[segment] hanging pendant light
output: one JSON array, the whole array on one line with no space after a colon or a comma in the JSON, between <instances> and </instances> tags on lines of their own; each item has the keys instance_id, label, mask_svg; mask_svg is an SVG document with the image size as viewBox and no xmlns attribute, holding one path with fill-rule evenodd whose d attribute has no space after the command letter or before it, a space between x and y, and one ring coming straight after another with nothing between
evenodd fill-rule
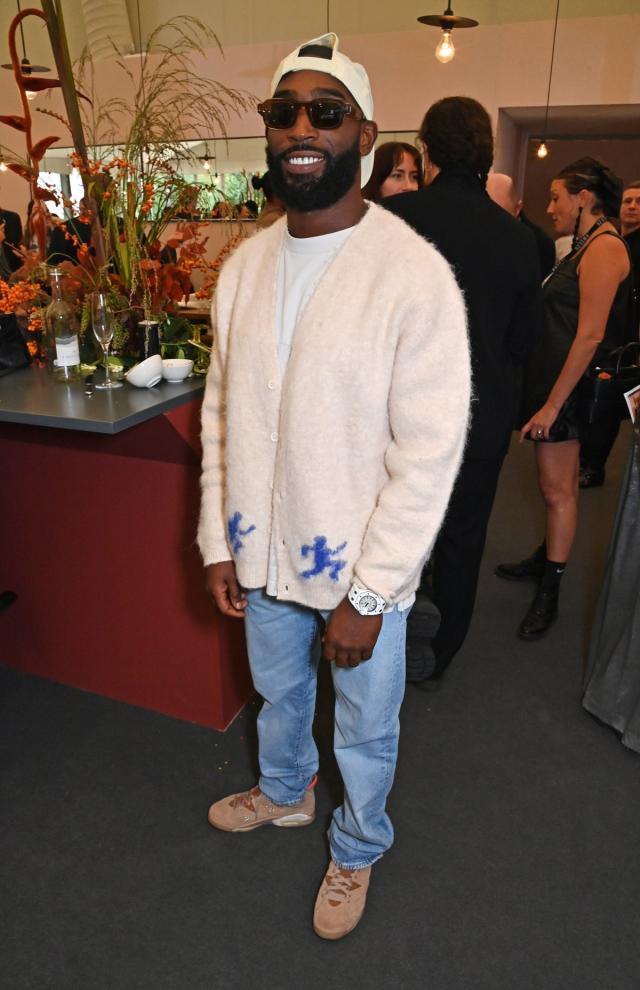
<instances>
[{"instance_id":1,"label":"hanging pendant light","mask_svg":"<svg viewBox=\"0 0 640 990\"><path fill-rule=\"evenodd\" d=\"M454 15L450 2L443 14L424 15L417 18L418 22L431 26L441 27L442 35L435 50L435 57L442 63L447 63L451 61L456 53L452 38L453 29L469 28L477 26L479 22L473 19Z\"/></svg>"},{"instance_id":2,"label":"hanging pendant light","mask_svg":"<svg viewBox=\"0 0 640 990\"><path fill-rule=\"evenodd\" d=\"M28 77L35 73L44 73L52 71L48 67L37 65L32 65L27 56L22 22L20 22L20 29L23 57L21 60L21 73L24 78ZM27 89L26 92L27 99L31 101L37 96L36 92ZM13 65L10 63L1 64L1 68L13 71ZM21 13L21 9L20 0L16 0L17 4L18 13Z\"/></svg>"},{"instance_id":3,"label":"hanging pendant light","mask_svg":"<svg viewBox=\"0 0 640 990\"><path fill-rule=\"evenodd\" d=\"M537 158L542 159L547 157L549 153L546 142L548 127L549 108L551 87L553 71L555 48L558 23L560 0L557 0L554 24L549 73L545 112L543 134L540 144L536 152Z\"/></svg>"},{"instance_id":4,"label":"hanging pendant light","mask_svg":"<svg viewBox=\"0 0 640 990\"><path fill-rule=\"evenodd\" d=\"M205 150L203 155L198 156L198 160L202 162L203 169L208 172L210 172L213 164L214 170L216 167L216 155L214 150L213 155L209 153L208 146L205 141Z\"/></svg>"},{"instance_id":5,"label":"hanging pendant light","mask_svg":"<svg viewBox=\"0 0 640 990\"><path fill-rule=\"evenodd\" d=\"M452 60L455 54L455 48L450 31L443 30L441 39L435 50L435 55L438 60L439 61L444 64Z\"/></svg>"}]
</instances>

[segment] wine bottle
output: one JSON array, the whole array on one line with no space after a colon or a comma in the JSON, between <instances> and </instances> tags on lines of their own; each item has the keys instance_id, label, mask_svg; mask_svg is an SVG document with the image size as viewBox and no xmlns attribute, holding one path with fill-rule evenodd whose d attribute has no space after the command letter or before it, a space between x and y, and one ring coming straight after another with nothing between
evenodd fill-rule
<instances>
[{"instance_id":1,"label":"wine bottle","mask_svg":"<svg viewBox=\"0 0 640 990\"><path fill-rule=\"evenodd\" d=\"M62 270L53 267L50 271L51 294L52 300L45 312L45 328L47 339L46 353L47 363L57 381L67 383L80 380L80 359L77 321L73 309L62 297Z\"/></svg>"}]
</instances>

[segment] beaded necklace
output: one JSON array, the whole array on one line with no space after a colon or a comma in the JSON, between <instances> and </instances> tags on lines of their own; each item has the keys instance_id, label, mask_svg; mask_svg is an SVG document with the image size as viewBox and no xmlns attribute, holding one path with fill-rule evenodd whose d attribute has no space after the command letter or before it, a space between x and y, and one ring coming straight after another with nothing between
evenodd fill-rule
<instances>
[{"instance_id":1,"label":"beaded necklace","mask_svg":"<svg viewBox=\"0 0 640 990\"><path fill-rule=\"evenodd\" d=\"M598 228L600 228L608 219L603 215L592 225L590 229L573 243L572 248L568 254L557 263L542 284L544 286L556 273L561 267L575 256Z\"/></svg>"}]
</instances>

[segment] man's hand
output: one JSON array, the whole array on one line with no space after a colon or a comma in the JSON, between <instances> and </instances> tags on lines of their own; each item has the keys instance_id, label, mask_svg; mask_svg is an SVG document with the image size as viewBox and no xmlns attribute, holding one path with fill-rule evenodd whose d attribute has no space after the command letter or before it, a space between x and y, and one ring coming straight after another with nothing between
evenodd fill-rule
<instances>
[{"instance_id":1,"label":"man's hand","mask_svg":"<svg viewBox=\"0 0 640 990\"><path fill-rule=\"evenodd\" d=\"M323 657L341 667L356 667L362 662L370 659L379 635L382 624L382 615L361 616L345 597L331 615L322 638Z\"/></svg>"},{"instance_id":2,"label":"man's hand","mask_svg":"<svg viewBox=\"0 0 640 990\"><path fill-rule=\"evenodd\" d=\"M232 559L218 563L209 565L205 568L206 580L206 586L220 612L225 616L242 619L248 602L237 580L235 565Z\"/></svg>"}]
</instances>

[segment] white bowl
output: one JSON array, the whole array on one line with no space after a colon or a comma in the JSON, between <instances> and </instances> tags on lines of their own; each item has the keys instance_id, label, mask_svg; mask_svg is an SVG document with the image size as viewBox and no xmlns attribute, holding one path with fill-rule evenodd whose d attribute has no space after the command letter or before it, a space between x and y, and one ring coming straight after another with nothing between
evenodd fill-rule
<instances>
[{"instance_id":1,"label":"white bowl","mask_svg":"<svg viewBox=\"0 0 640 990\"><path fill-rule=\"evenodd\" d=\"M182 382L191 373L194 361L186 359L164 359L162 362L162 377L169 382Z\"/></svg>"},{"instance_id":2,"label":"white bowl","mask_svg":"<svg viewBox=\"0 0 640 990\"><path fill-rule=\"evenodd\" d=\"M162 378L162 359L158 353L147 358L133 367L127 372L126 377L127 381L134 386L142 388L147 387L149 388L157 384Z\"/></svg>"}]
</instances>

